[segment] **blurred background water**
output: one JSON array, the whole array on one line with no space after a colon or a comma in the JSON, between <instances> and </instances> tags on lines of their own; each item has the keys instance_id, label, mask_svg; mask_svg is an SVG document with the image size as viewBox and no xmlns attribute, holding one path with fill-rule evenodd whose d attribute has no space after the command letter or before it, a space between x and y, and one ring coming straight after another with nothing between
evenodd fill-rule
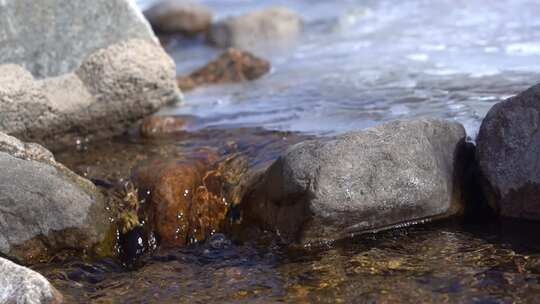
<instances>
[{"instance_id":1,"label":"blurred background water","mask_svg":"<svg viewBox=\"0 0 540 304\"><path fill-rule=\"evenodd\" d=\"M431 116L457 120L465 125L470 136L474 138L482 118L493 104L540 81L540 6L536 0L474 0L401 1L393 0L338 0L334 1L312 0L279 1L261 0L206 0L201 2L209 6L219 19L273 4L285 5L299 12L305 20L304 36L298 43L287 49L261 50L256 53L272 62L272 72L259 80L249 83L201 88L187 94L185 104L162 110L168 114L192 114L202 117L199 127L260 126L270 129L300 131L318 135L335 134L380 123L391 119ZM176 61L178 73L187 73L216 56L220 52L201 43L178 41L166 47ZM153 1L138 1L141 7L146 9Z\"/></svg>"}]
</instances>

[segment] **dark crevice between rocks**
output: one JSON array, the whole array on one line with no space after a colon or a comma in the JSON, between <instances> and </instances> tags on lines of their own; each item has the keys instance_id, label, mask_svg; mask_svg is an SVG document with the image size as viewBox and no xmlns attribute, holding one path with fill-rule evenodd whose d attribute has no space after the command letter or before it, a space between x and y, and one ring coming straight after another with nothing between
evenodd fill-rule
<instances>
[{"instance_id":1,"label":"dark crevice between rocks","mask_svg":"<svg viewBox=\"0 0 540 304\"><path fill-rule=\"evenodd\" d=\"M477 158L476 147L474 143L470 141L464 140L462 144L463 148L456 154L456 164L461 167L458 169L460 176L457 180L456 184L461 190L461 194L464 205L464 224L479 224L495 220L496 218L496 212L489 204L486 196L485 185L479 166Z\"/></svg>"}]
</instances>

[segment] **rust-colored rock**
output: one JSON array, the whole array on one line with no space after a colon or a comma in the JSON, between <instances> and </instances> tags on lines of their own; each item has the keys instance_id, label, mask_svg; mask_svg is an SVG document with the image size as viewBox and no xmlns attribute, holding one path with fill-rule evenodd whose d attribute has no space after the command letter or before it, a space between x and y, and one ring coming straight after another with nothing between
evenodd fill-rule
<instances>
[{"instance_id":1,"label":"rust-colored rock","mask_svg":"<svg viewBox=\"0 0 540 304\"><path fill-rule=\"evenodd\" d=\"M156 137L184 130L189 123L193 120L193 116L150 116L143 119L140 128L140 132L142 136L151 138L152 137Z\"/></svg>"},{"instance_id":2,"label":"rust-colored rock","mask_svg":"<svg viewBox=\"0 0 540 304\"><path fill-rule=\"evenodd\" d=\"M250 81L259 78L270 70L270 63L266 60L259 58L249 52L233 48L229 48L216 59L187 76L177 76L177 83L181 90L187 91L201 85L226 83Z\"/></svg>"},{"instance_id":3,"label":"rust-colored rock","mask_svg":"<svg viewBox=\"0 0 540 304\"><path fill-rule=\"evenodd\" d=\"M232 162L227 160L216 163L217 156L210 152L204 152L194 157L183 159L154 160L136 169L133 175L133 179L141 193L148 195L146 208L149 222L159 237L161 245L167 247L181 246L203 240L214 232L222 229L230 204L239 202L239 191L230 185L237 180L231 174L241 174L242 170L229 170L228 166ZM241 165L243 169L246 165L245 162L234 162Z\"/></svg>"}]
</instances>

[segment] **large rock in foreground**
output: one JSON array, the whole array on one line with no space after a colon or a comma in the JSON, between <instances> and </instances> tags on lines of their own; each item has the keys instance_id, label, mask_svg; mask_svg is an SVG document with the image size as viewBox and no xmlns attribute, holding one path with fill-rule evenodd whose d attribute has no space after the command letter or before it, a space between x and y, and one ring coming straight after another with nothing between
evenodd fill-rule
<instances>
[{"instance_id":1,"label":"large rock in foreground","mask_svg":"<svg viewBox=\"0 0 540 304\"><path fill-rule=\"evenodd\" d=\"M175 65L158 43L147 23L128 0L69 1L47 0L42 1L18 0L8 0L0 3L0 43L0 131L26 140L43 144L52 149L73 144L84 138L97 139L122 133L128 125L153 112L163 105L177 100L180 95L175 80Z\"/></svg>"},{"instance_id":2,"label":"large rock in foreground","mask_svg":"<svg viewBox=\"0 0 540 304\"><path fill-rule=\"evenodd\" d=\"M252 50L264 46L274 46L282 44L286 44L298 38L302 32L303 22L300 16L286 7L272 6L242 15L227 18L212 25L208 34L208 38L211 43L221 47L237 47Z\"/></svg>"},{"instance_id":3,"label":"large rock in foreground","mask_svg":"<svg viewBox=\"0 0 540 304\"><path fill-rule=\"evenodd\" d=\"M0 132L0 253L23 262L32 262L49 257L62 250L69 250L79 253L89 252L105 238L109 225L108 216L106 212L103 197L90 181L83 179L55 161L51 153L39 145L23 143Z\"/></svg>"},{"instance_id":4,"label":"large rock in foreground","mask_svg":"<svg viewBox=\"0 0 540 304\"><path fill-rule=\"evenodd\" d=\"M537 85L516 96L494 105L483 120L477 139L477 157L483 178L484 191L491 206L503 216L517 218L540 220L540 85Z\"/></svg>"},{"instance_id":5,"label":"large rock in foreground","mask_svg":"<svg viewBox=\"0 0 540 304\"><path fill-rule=\"evenodd\" d=\"M42 275L32 270L9 261L0 257L0 303L14 303L37 304L59 304L63 302L63 297Z\"/></svg>"},{"instance_id":6,"label":"large rock in foreground","mask_svg":"<svg viewBox=\"0 0 540 304\"><path fill-rule=\"evenodd\" d=\"M316 140L304 142L293 146L271 166L252 191L244 200L244 217L248 222L261 225L266 229L274 230L287 239L309 244L343 238L358 233L380 230L414 222L448 217L462 211L462 195L459 182L462 169L460 161L465 145L465 131L461 124L434 119L413 121L395 121L361 131L351 133L327 140Z\"/></svg>"}]
</instances>

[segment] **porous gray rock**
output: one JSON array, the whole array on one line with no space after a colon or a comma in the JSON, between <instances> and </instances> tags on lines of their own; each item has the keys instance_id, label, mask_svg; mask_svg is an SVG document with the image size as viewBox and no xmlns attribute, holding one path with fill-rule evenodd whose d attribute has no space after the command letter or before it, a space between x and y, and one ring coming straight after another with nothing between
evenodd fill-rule
<instances>
[{"instance_id":1,"label":"porous gray rock","mask_svg":"<svg viewBox=\"0 0 540 304\"><path fill-rule=\"evenodd\" d=\"M179 100L180 94L175 81L175 64L159 45L146 20L130 0L63 1L59 0L6 0L0 2L0 131L28 141L37 142L51 149L62 148L82 140L104 138L122 133L131 123L158 110L162 105Z\"/></svg>"},{"instance_id":2,"label":"porous gray rock","mask_svg":"<svg viewBox=\"0 0 540 304\"><path fill-rule=\"evenodd\" d=\"M462 194L460 180L464 165L465 131L461 124L437 119L425 119L412 121L396 121L329 139L320 139L308 141L293 146L273 164L254 185L243 201L244 218L249 225L254 224L276 232L286 239L303 243L315 243L331 241L366 232L381 230L411 223L448 217L462 211Z\"/></svg>"},{"instance_id":3,"label":"porous gray rock","mask_svg":"<svg viewBox=\"0 0 540 304\"><path fill-rule=\"evenodd\" d=\"M43 304L58 304L63 303L63 297L42 275L28 268L16 264L6 259L0 258L0 303Z\"/></svg>"},{"instance_id":4,"label":"porous gray rock","mask_svg":"<svg viewBox=\"0 0 540 304\"><path fill-rule=\"evenodd\" d=\"M230 17L216 23L211 26L208 36L208 40L213 44L220 47L236 47L251 50L270 45L274 46L279 45L285 45L295 40L300 36L303 26L303 22L300 16L293 11L285 7L277 6L272 6L248 13L243 15Z\"/></svg>"},{"instance_id":5,"label":"porous gray rock","mask_svg":"<svg viewBox=\"0 0 540 304\"><path fill-rule=\"evenodd\" d=\"M158 45L142 40L128 40L97 51L88 57L74 72L55 77L36 79L26 70L20 66L11 64L0 65L0 131L28 141L37 142L53 149L69 146L86 137L94 140L119 134L139 119L156 111L164 104L177 100L179 92L176 85L174 64Z\"/></svg>"},{"instance_id":6,"label":"porous gray rock","mask_svg":"<svg viewBox=\"0 0 540 304\"><path fill-rule=\"evenodd\" d=\"M487 114L481 125L477 140L477 158L482 177L483 188L489 203L500 215L507 217L535 220L540 220L540 84L532 87L518 95L494 105Z\"/></svg>"},{"instance_id":7,"label":"porous gray rock","mask_svg":"<svg viewBox=\"0 0 540 304\"><path fill-rule=\"evenodd\" d=\"M152 26L157 32L168 33L181 33L189 35L195 35L207 31L210 27L212 20L212 13L208 7L194 1L188 0L165 0L157 2L157 3L144 12L145 17L147 18Z\"/></svg>"},{"instance_id":8,"label":"porous gray rock","mask_svg":"<svg viewBox=\"0 0 540 304\"><path fill-rule=\"evenodd\" d=\"M9 257L26 263L35 261L48 257L62 250L71 250L81 253L91 253L105 238L110 225L103 196L91 182L77 175L55 161L53 155L40 145L25 143L0 132L0 211L0 253Z\"/></svg>"}]
</instances>

